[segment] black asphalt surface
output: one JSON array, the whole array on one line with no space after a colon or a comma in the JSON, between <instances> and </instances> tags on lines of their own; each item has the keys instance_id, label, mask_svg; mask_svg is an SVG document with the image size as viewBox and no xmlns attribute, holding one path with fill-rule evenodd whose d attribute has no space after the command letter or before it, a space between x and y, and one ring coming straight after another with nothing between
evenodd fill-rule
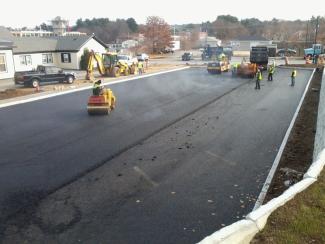
<instances>
[{"instance_id":1,"label":"black asphalt surface","mask_svg":"<svg viewBox=\"0 0 325 244\"><path fill-rule=\"evenodd\" d=\"M290 70L278 69L274 82L262 81L261 91L254 90L254 83L244 79L232 78L229 73L218 76L209 75L204 69L192 69L136 80L111 86L118 99L117 109L108 117L88 117L84 106L90 91L79 92L26 104L0 109L0 129L2 137L0 145L0 196L1 216L6 216L21 207L72 180L103 162L107 161L104 167L117 173L115 159L110 160L113 156L186 115L190 115L137 147L139 153L146 151L141 162L131 153L126 152L123 160L128 160L145 172L159 186L152 188L144 187L128 190L130 195L120 199L114 199L109 204L115 212L108 207L94 210L87 220L71 232L61 236L66 243L72 243L79 239L89 243L195 243L216 230L241 218L252 209L254 203L253 199L257 197L275 157L310 76L311 72L299 70L295 87L288 87ZM222 96L220 100L191 114L194 110ZM179 138L180 134L186 137L190 134L192 139ZM171 199L170 194L175 195L175 200ZM154 166L150 162L155 161Z\"/></svg>"},{"instance_id":2,"label":"black asphalt surface","mask_svg":"<svg viewBox=\"0 0 325 244\"><path fill-rule=\"evenodd\" d=\"M229 75L216 83L217 78L210 76L205 72L198 72L194 69L192 70L176 72L133 81L125 83L116 84L111 87L116 95L118 103L117 108L109 117L88 117L86 110L86 104L90 91L79 92L1 109L0 114L1 119L0 124L1 139L0 146L0 210L1 216L14 212L17 208L73 179L80 174L110 158L114 155L137 142L209 101L221 95L244 82L243 80L231 80Z\"/></svg>"}]
</instances>

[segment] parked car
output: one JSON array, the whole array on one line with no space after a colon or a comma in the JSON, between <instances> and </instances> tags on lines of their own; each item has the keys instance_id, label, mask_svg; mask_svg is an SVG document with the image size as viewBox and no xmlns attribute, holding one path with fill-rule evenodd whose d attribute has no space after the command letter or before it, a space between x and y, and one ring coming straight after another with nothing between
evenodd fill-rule
<instances>
[{"instance_id":1,"label":"parked car","mask_svg":"<svg viewBox=\"0 0 325 244\"><path fill-rule=\"evenodd\" d=\"M117 55L118 62L119 61L121 61L127 63L130 68L132 65L136 65L138 62L137 58L133 58L133 57L129 55L124 55L121 54Z\"/></svg>"},{"instance_id":2,"label":"parked car","mask_svg":"<svg viewBox=\"0 0 325 244\"><path fill-rule=\"evenodd\" d=\"M137 58L138 61L145 61L149 60L149 56L145 53L140 53L142 54L137 54L136 58Z\"/></svg>"},{"instance_id":3,"label":"parked car","mask_svg":"<svg viewBox=\"0 0 325 244\"><path fill-rule=\"evenodd\" d=\"M278 49L277 52L277 56L283 57L286 56L292 56L296 55L296 51L293 49L289 49L289 48L287 49Z\"/></svg>"},{"instance_id":4,"label":"parked car","mask_svg":"<svg viewBox=\"0 0 325 244\"><path fill-rule=\"evenodd\" d=\"M56 82L65 82L71 84L73 83L76 78L76 74L73 72L69 72L65 71L62 69L54 66L50 66L38 65L36 70L34 71L20 72L16 72L14 78L16 84L21 84L28 87L38 87L40 84Z\"/></svg>"},{"instance_id":5,"label":"parked car","mask_svg":"<svg viewBox=\"0 0 325 244\"><path fill-rule=\"evenodd\" d=\"M193 56L191 52L185 52L182 56L182 61L188 61L192 59L193 57L191 56Z\"/></svg>"}]
</instances>

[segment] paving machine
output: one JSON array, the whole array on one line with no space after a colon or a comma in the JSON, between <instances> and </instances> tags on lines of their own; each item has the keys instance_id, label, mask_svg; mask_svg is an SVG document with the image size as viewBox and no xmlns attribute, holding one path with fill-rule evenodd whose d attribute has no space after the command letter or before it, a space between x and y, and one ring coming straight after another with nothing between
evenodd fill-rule
<instances>
[{"instance_id":1,"label":"paving machine","mask_svg":"<svg viewBox=\"0 0 325 244\"><path fill-rule=\"evenodd\" d=\"M102 88L100 94L98 95L93 95L89 97L87 106L87 110L89 115L107 115L115 108L116 102L116 98L113 93L111 89L106 88Z\"/></svg>"},{"instance_id":2,"label":"paving machine","mask_svg":"<svg viewBox=\"0 0 325 244\"><path fill-rule=\"evenodd\" d=\"M242 62L242 63L237 65L237 75L241 77L245 77L251 78L255 77L255 75L257 71L257 67L256 63L252 63Z\"/></svg>"},{"instance_id":3,"label":"paving machine","mask_svg":"<svg viewBox=\"0 0 325 244\"><path fill-rule=\"evenodd\" d=\"M127 63L118 60L117 53L110 52L102 54L94 53L96 52L91 51L89 55L89 59L87 67L87 72L86 79L89 80L94 80L93 70L94 68L94 64L96 61L98 69L98 70L102 76L117 77L118 77L122 74L126 75L126 76L130 74L132 70L130 68Z\"/></svg>"}]
</instances>

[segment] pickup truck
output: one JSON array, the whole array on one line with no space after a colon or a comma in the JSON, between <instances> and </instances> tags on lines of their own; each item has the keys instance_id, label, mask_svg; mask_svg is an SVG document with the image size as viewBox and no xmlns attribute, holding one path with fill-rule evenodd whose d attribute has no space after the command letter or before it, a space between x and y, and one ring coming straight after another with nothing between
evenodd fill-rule
<instances>
[{"instance_id":1,"label":"pickup truck","mask_svg":"<svg viewBox=\"0 0 325 244\"><path fill-rule=\"evenodd\" d=\"M70 84L72 84L76 78L76 74L73 72L68 72L64 71L60 68L54 66L50 66L38 65L36 70L34 71L20 72L16 72L14 77L15 83L16 84L21 84L28 87L37 87L41 84L43 83L60 82L66 82Z\"/></svg>"},{"instance_id":2,"label":"pickup truck","mask_svg":"<svg viewBox=\"0 0 325 244\"><path fill-rule=\"evenodd\" d=\"M138 59L136 58L134 58L128 55L124 55L121 54L117 55L117 57L118 61L126 63L130 68L132 65L136 65L137 67Z\"/></svg>"}]
</instances>

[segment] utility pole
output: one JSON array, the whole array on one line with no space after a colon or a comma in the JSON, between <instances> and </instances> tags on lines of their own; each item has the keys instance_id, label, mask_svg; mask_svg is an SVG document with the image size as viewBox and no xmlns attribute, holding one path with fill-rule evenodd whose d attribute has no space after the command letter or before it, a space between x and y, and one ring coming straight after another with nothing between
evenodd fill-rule
<instances>
[{"instance_id":1,"label":"utility pole","mask_svg":"<svg viewBox=\"0 0 325 244\"><path fill-rule=\"evenodd\" d=\"M309 47L308 46L307 44L308 38L308 36L309 32L308 34L309 30L309 19L307 22L306 38L305 41L305 48Z\"/></svg>"},{"instance_id":2,"label":"utility pole","mask_svg":"<svg viewBox=\"0 0 325 244\"><path fill-rule=\"evenodd\" d=\"M315 55L316 52L315 51L316 49L317 39L319 24L319 15L316 20L316 26L315 33L314 48L313 63L317 63L317 61Z\"/></svg>"}]
</instances>

